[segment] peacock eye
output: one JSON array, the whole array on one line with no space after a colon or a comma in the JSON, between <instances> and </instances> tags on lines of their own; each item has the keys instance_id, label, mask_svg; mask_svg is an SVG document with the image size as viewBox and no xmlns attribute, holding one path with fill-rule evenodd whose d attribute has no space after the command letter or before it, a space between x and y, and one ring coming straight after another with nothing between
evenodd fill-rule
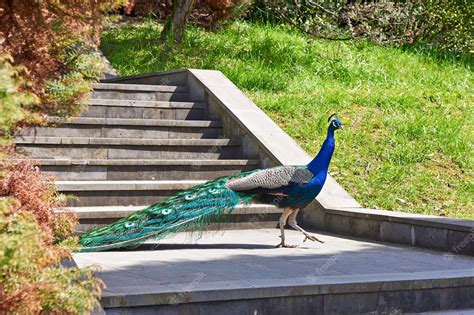
<instances>
[{"instance_id":1,"label":"peacock eye","mask_svg":"<svg viewBox=\"0 0 474 315\"><path fill-rule=\"evenodd\" d=\"M136 225L134 224L136 223L130 222L126 222L124 226L127 228L131 228Z\"/></svg>"},{"instance_id":2,"label":"peacock eye","mask_svg":"<svg viewBox=\"0 0 474 315\"><path fill-rule=\"evenodd\" d=\"M164 209L162 212L163 215L167 215L172 212L172 209Z\"/></svg>"},{"instance_id":3,"label":"peacock eye","mask_svg":"<svg viewBox=\"0 0 474 315\"><path fill-rule=\"evenodd\" d=\"M334 127L337 127L337 125L336 121L333 121L332 124Z\"/></svg>"},{"instance_id":4,"label":"peacock eye","mask_svg":"<svg viewBox=\"0 0 474 315\"><path fill-rule=\"evenodd\" d=\"M192 200L196 198L196 194L190 194L192 195L187 195L185 196L185 200Z\"/></svg>"}]
</instances>

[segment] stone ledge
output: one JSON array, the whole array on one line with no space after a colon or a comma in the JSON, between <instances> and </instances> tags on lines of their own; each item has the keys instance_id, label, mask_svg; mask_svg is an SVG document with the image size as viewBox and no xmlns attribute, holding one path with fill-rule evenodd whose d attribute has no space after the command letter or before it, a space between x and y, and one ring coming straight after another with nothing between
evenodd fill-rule
<instances>
[{"instance_id":1,"label":"stone ledge","mask_svg":"<svg viewBox=\"0 0 474 315\"><path fill-rule=\"evenodd\" d=\"M328 232L364 238L376 241L387 242L444 251L453 254L458 254L474 256L474 222L469 220L454 219L391 211L377 210L361 208L349 208L321 209L313 204L301 212L301 220L306 227Z\"/></svg>"},{"instance_id":2,"label":"stone ledge","mask_svg":"<svg viewBox=\"0 0 474 315\"><path fill-rule=\"evenodd\" d=\"M138 107L159 108L182 109L204 109L206 105L202 102L194 102L162 101L150 101L128 100L106 99L90 99L84 103L88 105L95 106L106 106L129 107Z\"/></svg>"},{"instance_id":3,"label":"stone ledge","mask_svg":"<svg viewBox=\"0 0 474 315\"><path fill-rule=\"evenodd\" d=\"M128 84L106 83L94 83L92 86L94 90L109 90L128 91L151 92L187 92L187 88L184 86L160 85L144 85Z\"/></svg>"},{"instance_id":4,"label":"stone ledge","mask_svg":"<svg viewBox=\"0 0 474 315\"><path fill-rule=\"evenodd\" d=\"M202 128L211 127L215 128L222 127L221 121L213 120L182 120L160 119L151 119L135 118L131 119L127 118L107 118L85 117L78 117L66 120L58 117L49 117L47 121L51 123L68 124L93 125L136 126L171 127L198 127Z\"/></svg>"},{"instance_id":5,"label":"stone ledge","mask_svg":"<svg viewBox=\"0 0 474 315\"><path fill-rule=\"evenodd\" d=\"M268 280L263 283L253 285L247 281L226 281L220 286L215 283L200 283L199 287L190 287L185 283L181 289L158 286L146 286L122 288L123 292L130 291L135 293L124 293L105 291L102 297L101 301L104 308L145 306L154 305L224 301L299 296L330 295L364 293L377 293L400 290L405 291L465 287L474 287L474 270L461 270L463 271L422 272L407 274L361 275L328 276L308 278L278 279Z\"/></svg>"},{"instance_id":6,"label":"stone ledge","mask_svg":"<svg viewBox=\"0 0 474 315\"><path fill-rule=\"evenodd\" d=\"M58 145L102 145L125 146L220 146L218 147L227 146L238 146L240 145L239 141L231 139L148 139L126 138L100 138L78 137L63 137L21 136L15 138L15 143L22 145L22 144L35 145L49 145L53 144Z\"/></svg>"},{"instance_id":7,"label":"stone ledge","mask_svg":"<svg viewBox=\"0 0 474 315\"><path fill-rule=\"evenodd\" d=\"M378 216L373 211L369 222L365 222L367 213L361 213L361 206L329 175L327 180L315 203L302 213L308 214L312 208L323 214L318 215L317 219L308 219L309 215L302 216L308 227L314 227L331 232L368 238L374 240L398 243L447 251L458 248L453 252L474 255L474 234L471 235L473 222L463 222L450 219L418 216L417 220L409 214L395 214L381 211ZM190 73L206 92L202 93L210 98L209 103L219 107L221 115L230 117L244 130L244 134L260 145L259 151L278 165L307 164L311 159L305 151L267 116L230 81L220 71L188 69ZM361 222L344 219L351 215L355 218L360 218ZM335 213L335 209L345 209L345 213L341 217L341 212ZM394 226L405 216L402 226ZM379 224L374 224L373 218L384 221ZM331 221L326 220L324 216L332 216ZM458 245L468 243L460 250ZM228 118L222 117L223 122L229 122ZM407 215L412 219L409 223L406 219ZM247 147L244 141L243 148Z\"/></svg>"},{"instance_id":8,"label":"stone ledge","mask_svg":"<svg viewBox=\"0 0 474 315\"><path fill-rule=\"evenodd\" d=\"M167 160L166 159L160 160L152 159L148 160L144 159L63 159L60 158L56 159L36 159L42 166L73 166L77 165L110 166L236 166L259 165L261 161L257 160L235 160L231 159L221 160L189 160L185 159ZM17 160L21 162L21 159Z\"/></svg>"},{"instance_id":9,"label":"stone ledge","mask_svg":"<svg viewBox=\"0 0 474 315\"><path fill-rule=\"evenodd\" d=\"M117 191L140 190L150 190L154 191L159 190L184 190L199 184L207 182L203 180L164 180L160 181L154 180L142 180L144 181L134 180L129 181L123 180L125 181L54 181L59 191L109 191L113 190Z\"/></svg>"},{"instance_id":10,"label":"stone ledge","mask_svg":"<svg viewBox=\"0 0 474 315\"><path fill-rule=\"evenodd\" d=\"M99 82L104 83L116 83L125 82L128 84L161 85L185 85L186 69L177 69L175 70L170 70L158 72L154 72L142 74L127 76L113 78L107 79L103 79Z\"/></svg>"},{"instance_id":11,"label":"stone ledge","mask_svg":"<svg viewBox=\"0 0 474 315\"><path fill-rule=\"evenodd\" d=\"M326 212L346 216L351 216L361 218L393 222L412 224L439 228L443 228L460 231L474 232L474 221L467 220L446 218L437 216L422 215L418 214L393 211L371 209L365 208L339 208L337 209L325 209Z\"/></svg>"}]
</instances>

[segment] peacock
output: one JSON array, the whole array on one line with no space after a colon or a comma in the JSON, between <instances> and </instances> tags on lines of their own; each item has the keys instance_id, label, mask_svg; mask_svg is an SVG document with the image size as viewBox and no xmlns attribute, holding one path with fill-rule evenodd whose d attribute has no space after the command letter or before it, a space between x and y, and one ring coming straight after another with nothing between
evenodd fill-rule
<instances>
[{"instance_id":1,"label":"peacock","mask_svg":"<svg viewBox=\"0 0 474 315\"><path fill-rule=\"evenodd\" d=\"M303 234L306 240L322 242L320 239L310 234L298 225L296 219L298 212L315 199L322 189L326 179L329 166L335 147L334 131L342 128L342 124L335 113L328 118L329 125L327 131L327 136L318 154L309 164L301 166L281 166L265 169L254 170L233 175L214 179L176 194L105 227L95 228L81 235L79 241L82 246L82 251L97 251L134 246L150 239L162 239L169 235L185 230L198 230L200 226L215 222L220 222L230 215L237 205L255 202L270 202L283 209L279 222L281 242L276 246L281 247L295 247L286 243L284 230L287 220L290 226Z\"/></svg>"}]
</instances>

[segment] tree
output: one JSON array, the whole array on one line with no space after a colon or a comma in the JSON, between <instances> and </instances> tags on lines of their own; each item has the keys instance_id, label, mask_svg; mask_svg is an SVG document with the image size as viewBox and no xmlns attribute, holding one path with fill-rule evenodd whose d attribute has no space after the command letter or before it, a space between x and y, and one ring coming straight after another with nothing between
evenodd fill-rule
<instances>
[{"instance_id":1,"label":"tree","mask_svg":"<svg viewBox=\"0 0 474 315\"><path fill-rule=\"evenodd\" d=\"M187 21L187 19L191 12L194 4L194 0L173 0L173 8L170 16L166 22L162 31L160 38L161 41L166 42L170 42L173 44L181 44L183 37Z\"/></svg>"}]
</instances>

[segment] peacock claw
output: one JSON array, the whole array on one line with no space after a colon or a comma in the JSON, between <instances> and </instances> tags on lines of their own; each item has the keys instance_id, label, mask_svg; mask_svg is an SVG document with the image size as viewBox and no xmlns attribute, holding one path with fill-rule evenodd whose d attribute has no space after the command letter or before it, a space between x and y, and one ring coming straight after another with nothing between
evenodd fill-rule
<instances>
[{"instance_id":1,"label":"peacock claw","mask_svg":"<svg viewBox=\"0 0 474 315\"><path fill-rule=\"evenodd\" d=\"M283 243L279 243L281 244L276 245L276 248L295 248L298 246L296 245L291 245Z\"/></svg>"},{"instance_id":2,"label":"peacock claw","mask_svg":"<svg viewBox=\"0 0 474 315\"><path fill-rule=\"evenodd\" d=\"M305 234L305 239L302 241L304 242L308 239L312 241L316 241L322 243L323 243L325 242L319 239L313 235L307 234L305 232L304 236Z\"/></svg>"}]
</instances>

